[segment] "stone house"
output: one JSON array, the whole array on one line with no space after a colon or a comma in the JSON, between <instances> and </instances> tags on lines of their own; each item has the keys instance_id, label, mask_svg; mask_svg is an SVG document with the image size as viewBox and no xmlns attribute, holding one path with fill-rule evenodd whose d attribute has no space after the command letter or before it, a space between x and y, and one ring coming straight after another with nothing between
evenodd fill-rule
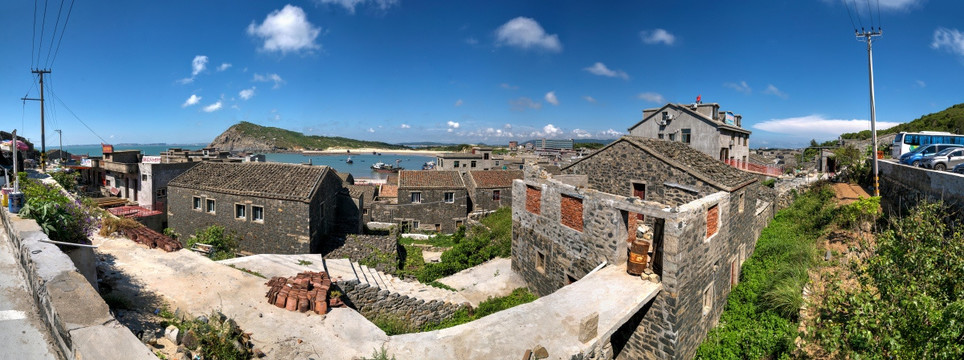
<instances>
[{"instance_id":1,"label":"stone house","mask_svg":"<svg viewBox=\"0 0 964 360\"><path fill-rule=\"evenodd\" d=\"M495 210L504 206L511 206L512 202L512 181L516 179L521 179L523 175L523 171L519 170L491 170L487 171L469 171L464 176L464 181L469 198L469 208L471 212L481 212Z\"/></svg>"},{"instance_id":2,"label":"stone house","mask_svg":"<svg viewBox=\"0 0 964 360\"><path fill-rule=\"evenodd\" d=\"M468 197L465 185L458 171L413 171L403 170L399 172L397 185L389 184L382 185L377 201L373 206L372 213L373 221L399 224L410 229L451 233L464 224L468 213ZM393 198L387 198L392 191L397 195Z\"/></svg>"},{"instance_id":3,"label":"stone house","mask_svg":"<svg viewBox=\"0 0 964 360\"><path fill-rule=\"evenodd\" d=\"M168 185L168 209L169 225L185 237L211 225L220 225L238 235L241 250L256 253L276 253L283 254L316 253L321 249L339 219L336 210L342 189L342 181L330 167L275 163L236 163L202 162L172 180Z\"/></svg>"},{"instance_id":4,"label":"stone house","mask_svg":"<svg viewBox=\"0 0 964 360\"><path fill-rule=\"evenodd\" d=\"M710 156L724 161L739 162L747 163L749 154L749 141L750 131L742 128L742 115L720 110L720 105L715 103L699 104L677 104L669 103L659 108L652 108L643 110L642 120L628 129L630 135L634 136L682 142Z\"/></svg>"},{"instance_id":5,"label":"stone house","mask_svg":"<svg viewBox=\"0 0 964 360\"><path fill-rule=\"evenodd\" d=\"M474 147L471 153L444 153L437 156L435 170L446 171L457 170L461 172L480 170L498 169L502 168L501 157L493 156L493 148Z\"/></svg>"},{"instance_id":6,"label":"stone house","mask_svg":"<svg viewBox=\"0 0 964 360\"><path fill-rule=\"evenodd\" d=\"M541 296L551 293L579 279L604 262L614 266L626 266L629 244L639 238L649 243L648 268L660 278L662 291L609 338L616 359L691 359L708 330L715 326L730 291L739 280L740 266L753 250L760 232L772 215L773 208L762 194L770 189L761 186L756 176L729 166L680 142L625 136L610 145L562 169L561 174L552 175L537 167L527 168L525 178L513 182L513 225L512 266L526 281L531 290ZM641 281L639 277L626 275L626 281Z\"/></svg>"},{"instance_id":7,"label":"stone house","mask_svg":"<svg viewBox=\"0 0 964 360\"><path fill-rule=\"evenodd\" d=\"M103 159L99 162L102 182L102 194L106 196L113 196L137 202L139 201L139 164L142 156L139 150L120 150L114 151L112 147L104 146Z\"/></svg>"},{"instance_id":8,"label":"stone house","mask_svg":"<svg viewBox=\"0 0 964 360\"><path fill-rule=\"evenodd\" d=\"M147 209L159 211L166 214L167 206L167 184L174 178L196 165L198 163L142 163L138 165L139 175L138 204L142 207ZM164 224L167 222L165 217Z\"/></svg>"}]
</instances>

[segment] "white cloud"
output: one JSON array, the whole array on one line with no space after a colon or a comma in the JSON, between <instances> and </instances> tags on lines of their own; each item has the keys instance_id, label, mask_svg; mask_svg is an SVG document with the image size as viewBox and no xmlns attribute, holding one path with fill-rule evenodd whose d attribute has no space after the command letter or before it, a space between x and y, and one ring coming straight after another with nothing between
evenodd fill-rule
<instances>
[{"instance_id":1,"label":"white cloud","mask_svg":"<svg viewBox=\"0 0 964 360\"><path fill-rule=\"evenodd\" d=\"M222 100L221 102L220 100L216 102L203 108L203 111L208 112L214 112L219 110L223 108Z\"/></svg>"},{"instance_id":2,"label":"white cloud","mask_svg":"<svg viewBox=\"0 0 964 360\"><path fill-rule=\"evenodd\" d=\"M247 34L265 40L260 50L267 51L280 51L282 54L304 50L320 49L320 45L314 42L321 32L320 28L315 26L308 21L305 12L299 7L288 4L280 10L276 10L268 14L263 22L259 26L252 22L247 29Z\"/></svg>"},{"instance_id":3,"label":"white cloud","mask_svg":"<svg viewBox=\"0 0 964 360\"><path fill-rule=\"evenodd\" d=\"M584 68L584 70L591 73L595 75L610 77L617 77L628 81L629 77L628 74L621 70L613 70L609 69L606 65L600 62L597 62L592 66Z\"/></svg>"},{"instance_id":4,"label":"white cloud","mask_svg":"<svg viewBox=\"0 0 964 360\"><path fill-rule=\"evenodd\" d=\"M857 119L846 120L842 119L827 119L823 115L816 114L807 116L781 119L773 119L754 124L752 128L775 133L796 135L804 137L817 138L835 137L843 133L853 132L857 132L870 129L870 121ZM900 123L877 121L877 129L886 129L897 125Z\"/></svg>"},{"instance_id":5,"label":"white cloud","mask_svg":"<svg viewBox=\"0 0 964 360\"><path fill-rule=\"evenodd\" d=\"M920 80L916 80L916 85L921 88L922 88L926 87L926 83L924 81Z\"/></svg>"},{"instance_id":6,"label":"white cloud","mask_svg":"<svg viewBox=\"0 0 964 360\"><path fill-rule=\"evenodd\" d=\"M544 97L545 101L555 106L559 106L559 102L556 96L554 91L549 91L551 92L546 93Z\"/></svg>"},{"instance_id":7,"label":"white cloud","mask_svg":"<svg viewBox=\"0 0 964 360\"><path fill-rule=\"evenodd\" d=\"M591 133L585 130L579 129L575 129L571 131L576 138L588 138L593 137Z\"/></svg>"},{"instance_id":8,"label":"white cloud","mask_svg":"<svg viewBox=\"0 0 964 360\"><path fill-rule=\"evenodd\" d=\"M403 124L405 123L401 124L400 128L404 129L408 129L412 127L411 126L407 124Z\"/></svg>"},{"instance_id":9,"label":"white cloud","mask_svg":"<svg viewBox=\"0 0 964 360\"><path fill-rule=\"evenodd\" d=\"M600 137L608 138L612 138L621 136L624 134L621 132L613 130L615 129L610 128L610 129L603 131L599 133Z\"/></svg>"},{"instance_id":10,"label":"white cloud","mask_svg":"<svg viewBox=\"0 0 964 360\"><path fill-rule=\"evenodd\" d=\"M194 105L198 104L201 99L201 97L196 95L197 94L192 94L182 105L182 107L185 107Z\"/></svg>"},{"instance_id":11,"label":"white cloud","mask_svg":"<svg viewBox=\"0 0 964 360\"><path fill-rule=\"evenodd\" d=\"M921 4L924 0L880 0L876 2L864 2L848 0L842 0L844 6L848 6L851 11L856 11L859 13L864 13L868 11L867 6L869 5L872 12L876 11L878 6L881 11L893 10L897 11L908 10L913 7L916 7ZM855 5L857 9L854 8Z\"/></svg>"},{"instance_id":12,"label":"white cloud","mask_svg":"<svg viewBox=\"0 0 964 360\"><path fill-rule=\"evenodd\" d=\"M222 63L222 64L218 66L217 71L222 71L226 70L231 67L232 67L232 64L228 63Z\"/></svg>"},{"instance_id":13,"label":"white cloud","mask_svg":"<svg viewBox=\"0 0 964 360\"><path fill-rule=\"evenodd\" d=\"M239 95L242 99L247 100L254 96L256 87L253 87L249 89L240 90Z\"/></svg>"},{"instance_id":14,"label":"white cloud","mask_svg":"<svg viewBox=\"0 0 964 360\"><path fill-rule=\"evenodd\" d=\"M548 35L540 24L531 18L521 17L517 17L500 26L496 31L496 42L500 45L506 45L518 47L524 49L535 48L545 50L551 52L561 52L562 46L556 34Z\"/></svg>"},{"instance_id":15,"label":"white cloud","mask_svg":"<svg viewBox=\"0 0 964 360\"><path fill-rule=\"evenodd\" d=\"M208 57L203 55L197 55L192 61L192 77L197 75L205 69L208 61Z\"/></svg>"},{"instance_id":16,"label":"white cloud","mask_svg":"<svg viewBox=\"0 0 964 360\"><path fill-rule=\"evenodd\" d=\"M448 121L447 124L447 126L451 128L456 129L460 127L460 123L452 121Z\"/></svg>"},{"instance_id":17,"label":"white cloud","mask_svg":"<svg viewBox=\"0 0 964 360\"><path fill-rule=\"evenodd\" d=\"M367 130L369 133L373 133L375 132L374 128L372 128L371 127Z\"/></svg>"},{"instance_id":18,"label":"white cloud","mask_svg":"<svg viewBox=\"0 0 964 360\"><path fill-rule=\"evenodd\" d=\"M400 0L374 0L370 1L362 0L314 0L319 3L330 5L339 5L345 8L349 13L354 14L357 6L364 3L370 3L380 10L386 10L393 6L398 4Z\"/></svg>"},{"instance_id":19,"label":"white cloud","mask_svg":"<svg viewBox=\"0 0 964 360\"><path fill-rule=\"evenodd\" d=\"M752 90L748 84L744 81L740 81L742 82L736 83L728 82L723 84L724 87L730 88L737 91L742 93L749 94L753 91Z\"/></svg>"},{"instance_id":20,"label":"white cloud","mask_svg":"<svg viewBox=\"0 0 964 360\"><path fill-rule=\"evenodd\" d=\"M785 99L789 98L788 97L788 95L773 85L772 84L768 84L767 88L763 91L764 94L768 94L776 96Z\"/></svg>"},{"instance_id":21,"label":"white cloud","mask_svg":"<svg viewBox=\"0 0 964 360\"><path fill-rule=\"evenodd\" d=\"M274 82L273 88L277 89L285 82L279 75L275 73L262 75L255 73L252 81L259 82Z\"/></svg>"},{"instance_id":22,"label":"white cloud","mask_svg":"<svg viewBox=\"0 0 964 360\"><path fill-rule=\"evenodd\" d=\"M676 39L675 35L674 35L663 29L659 28L652 30L645 30L640 32L640 36L643 42L647 44L655 44L662 43L668 45L673 45Z\"/></svg>"},{"instance_id":23,"label":"white cloud","mask_svg":"<svg viewBox=\"0 0 964 360\"><path fill-rule=\"evenodd\" d=\"M454 104L455 107L458 107L463 105L463 101L462 99L458 99Z\"/></svg>"},{"instance_id":24,"label":"white cloud","mask_svg":"<svg viewBox=\"0 0 964 360\"><path fill-rule=\"evenodd\" d=\"M597 103L597 100L590 96L587 95L582 97L585 101L592 103Z\"/></svg>"},{"instance_id":25,"label":"white cloud","mask_svg":"<svg viewBox=\"0 0 964 360\"><path fill-rule=\"evenodd\" d=\"M542 130L542 134L547 137L554 137L562 134L563 132L562 130L558 128L551 124L548 124L544 126Z\"/></svg>"},{"instance_id":26,"label":"white cloud","mask_svg":"<svg viewBox=\"0 0 964 360\"><path fill-rule=\"evenodd\" d=\"M538 102L535 102L529 98L525 97L521 97L513 100L509 100L510 108L515 111L524 111L528 109L541 109L542 104Z\"/></svg>"},{"instance_id":27,"label":"white cloud","mask_svg":"<svg viewBox=\"0 0 964 360\"><path fill-rule=\"evenodd\" d=\"M935 30L931 47L935 49L947 51L960 57L963 62L964 60L964 33L962 33L956 29L950 29L941 27Z\"/></svg>"},{"instance_id":28,"label":"white cloud","mask_svg":"<svg viewBox=\"0 0 964 360\"><path fill-rule=\"evenodd\" d=\"M500 86L501 87L505 89L514 90L516 90L520 87L513 85L511 85L507 83L501 83Z\"/></svg>"},{"instance_id":29,"label":"white cloud","mask_svg":"<svg viewBox=\"0 0 964 360\"><path fill-rule=\"evenodd\" d=\"M665 103L666 101L664 97L661 94L653 92L645 92L637 95L637 98L648 102L655 103Z\"/></svg>"}]
</instances>

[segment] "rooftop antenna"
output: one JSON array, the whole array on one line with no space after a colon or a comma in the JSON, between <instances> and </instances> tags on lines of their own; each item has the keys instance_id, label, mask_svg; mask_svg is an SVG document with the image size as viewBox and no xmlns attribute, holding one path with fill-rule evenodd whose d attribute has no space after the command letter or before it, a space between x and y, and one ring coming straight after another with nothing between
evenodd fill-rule
<instances>
[{"instance_id":1,"label":"rooftop antenna","mask_svg":"<svg viewBox=\"0 0 964 360\"><path fill-rule=\"evenodd\" d=\"M858 41L866 41L867 45L868 58L869 80L870 107L872 140L873 151L871 155L872 159L872 168L874 183L874 196L880 196L879 186L878 165L877 153L878 149L877 138L875 112L875 102L874 83L872 47L873 37L882 35L882 30L879 26L875 31L872 27L870 31L861 31L856 34Z\"/></svg>"}]
</instances>

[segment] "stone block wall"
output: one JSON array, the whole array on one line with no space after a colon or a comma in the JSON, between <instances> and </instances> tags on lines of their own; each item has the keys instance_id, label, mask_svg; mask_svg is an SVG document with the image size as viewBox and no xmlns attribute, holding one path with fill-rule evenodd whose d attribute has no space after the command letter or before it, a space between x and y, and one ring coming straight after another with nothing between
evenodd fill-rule
<instances>
[{"instance_id":1,"label":"stone block wall","mask_svg":"<svg viewBox=\"0 0 964 360\"><path fill-rule=\"evenodd\" d=\"M898 164L887 161L878 161L880 193L887 213L901 213L910 209L925 200L932 202L942 201L952 209L959 212L964 211L964 175L949 172L929 170L922 168Z\"/></svg>"},{"instance_id":2,"label":"stone block wall","mask_svg":"<svg viewBox=\"0 0 964 360\"><path fill-rule=\"evenodd\" d=\"M454 233L457 229L457 224L464 224L468 211L468 196L465 188L451 189L419 189L414 188L410 189L398 189L398 205L388 207L393 222L407 221L411 224L415 221L419 222L418 230L434 231L437 223L442 233ZM411 192L421 192L421 203L412 203ZM453 203L444 203L444 194L448 192L454 193Z\"/></svg>"},{"instance_id":3,"label":"stone block wall","mask_svg":"<svg viewBox=\"0 0 964 360\"><path fill-rule=\"evenodd\" d=\"M496 210L502 207L511 206L512 202L512 192L510 187L504 188L481 188L469 189L469 191L473 191L473 196L472 211L489 211ZM500 192L499 199L495 201L493 192L497 190Z\"/></svg>"},{"instance_id":4,"label":"stone block wall","mask_svg":"<svg viewBox=\"0 0 964 360\"><path fill-rule=\"evenodd\" d=\"M340 238L333 238L326 245L322 252L328 259L339 258L347 258L357 262L367 262L367 260L381 256L385 258L394 260L394 263L387 263L379 262L374 267L381 272L394 274L397 269L398 252L399 245L394 235L364 235L353 234Z\"/></svg>"},{"instance_id":5,"label":"stone block wall","mask_svg":"<svg viewBox=\"0 0 964 360\"><path fill-rule=\"evenodd\" d=\"M429 302L381 289L375 286L360 283L356 280L335 283L347 297L347 303L368 319L374 319L380 317L395 317L416 328L421 328L430 324L437 324L450 318L459 310L472 308L467 303L456 304L433 300Z\"/></svg>"}]
</instances>

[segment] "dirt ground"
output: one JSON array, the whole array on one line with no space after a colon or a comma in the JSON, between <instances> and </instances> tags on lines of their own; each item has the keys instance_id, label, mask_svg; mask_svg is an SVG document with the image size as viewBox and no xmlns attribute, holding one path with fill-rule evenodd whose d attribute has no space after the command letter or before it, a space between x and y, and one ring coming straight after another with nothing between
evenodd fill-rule
<instances>
[{"instance_id":1,"label":"dirt ground","mask_svg":"<svg viewBox=\"0 0 964 360\"><path fill-rule=\"evenodd\" d=\"M858 185L846 183L834 183L833 186L838 205L844 205L849 204L858 200L861 198L868 198L871 196L868 192Z\"/></svg>"}]
</instances>

